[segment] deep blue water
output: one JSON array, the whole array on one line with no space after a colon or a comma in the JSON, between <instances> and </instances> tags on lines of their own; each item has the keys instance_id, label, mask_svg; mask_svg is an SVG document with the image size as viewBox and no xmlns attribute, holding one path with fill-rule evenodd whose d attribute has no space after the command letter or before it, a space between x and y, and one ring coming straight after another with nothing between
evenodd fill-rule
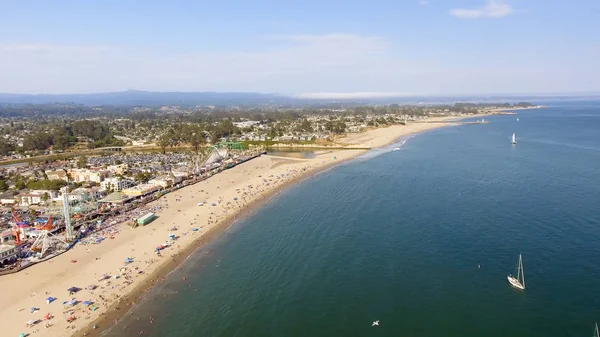
<instances>
[{"instance_id":1,"label":"deep blue water","mask_svg":"<svg viewBox=\"0 0 600 337\"><path fill-rule=\"evenodd\" d=\"M166 281L150 293L147 300L107 335L112 336L136 335L143 328L146 336L231 336L242 337L273 336L476 336L592 336L594 321L600 321L600 103L575 102L540 110L523 111L517 116L491 116L489 124L448 127L409 138L400 151L378 150L308 180L282 193L210 245L203 247ZM511 289L505 275L514 271L519 252L523 254L527 289L523 292ZM511 133L517 133L518 145L510 145ZM150 326L146 318L151 315L157 319ZM380 320L380 327L370 327L373 320Z\"/></svg>"}]
</instances>

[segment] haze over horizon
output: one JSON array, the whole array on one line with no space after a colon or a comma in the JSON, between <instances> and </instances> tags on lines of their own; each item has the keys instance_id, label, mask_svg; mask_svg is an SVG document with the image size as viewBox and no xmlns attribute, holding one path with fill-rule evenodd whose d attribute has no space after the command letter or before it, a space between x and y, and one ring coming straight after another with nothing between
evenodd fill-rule
<instances>
[{"instance_id":1,"label":"haze over horizon","mask_svg":"<svg viewBox=\"0 0 600 337\"><path fill-rule=\"evenodd\" d=\"M534 0L529 1L507 0L412 0L399 3L390 0L346 2L335 0L324 2L312 0L295 3L283 3L265 0L249 3L237 0L209 4L181 1L167 3L111 0L93 4L67 0L50 2L36 0L27 2L4 2L0 4L0 30L11 33L0 37L0 92L22 94L69 94L125 91L131 89L150 91L193 91L278 93L308 98L329 97L361 98L412 95L470 95L600 92L600 39L596 34L600 29L595 14L600 11L600 2L583 0L574 5L566 2Z\"/></svg>"}]
</instances>

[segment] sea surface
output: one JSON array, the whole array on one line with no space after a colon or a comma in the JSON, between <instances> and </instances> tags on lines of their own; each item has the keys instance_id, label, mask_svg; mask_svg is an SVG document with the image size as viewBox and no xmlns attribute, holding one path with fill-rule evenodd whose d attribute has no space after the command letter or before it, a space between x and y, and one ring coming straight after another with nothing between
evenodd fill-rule
<instances>
[{"instance_id":1,"label":"sea surface","mask_svg":"<svg viewBox=\"0 0 600 337\"><path fill-rule=\"evenodd\" d=\"M247 337L272 336L408 336L512 337L593 336L594 321L600 321L600 102L560 103L545 109L525 111L512 115L486 118L490 124L448 127L410 137L306 180L272 198L264 207L237 223L219 239L203 247L145 297L147 298L105 336L136 336L144 329L144 336L161 337L224 336ZM505 276L514 271L520 252L523 258L527 290L519 291L510 287ZM517 146L509 144L512 133L517 133ZM390 150L404 143L397 152ZM377 319L381 325L371 327Z\"/></svg>"}]
</instances>

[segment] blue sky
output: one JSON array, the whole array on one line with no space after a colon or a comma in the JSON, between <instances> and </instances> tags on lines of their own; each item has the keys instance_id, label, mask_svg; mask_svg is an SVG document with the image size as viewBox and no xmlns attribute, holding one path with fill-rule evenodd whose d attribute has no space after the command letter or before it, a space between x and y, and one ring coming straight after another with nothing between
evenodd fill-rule
<instances>
[{"instance_id":1,"label":"blue sky","mask_svg":"<svg viewBox=\"0 0 600 337\"><path fill-rule=\"evenodd\" d=\"M115 91L131 89L165 91L245 91L293 94L330 93L394 93L436 95L445 94L553 93L558 92L600 91L600 0L416 0L346 1L330 0L280 1L222 1L42 0L16 1L0 0L0 92L25 93L77 93Z\"/></svg>"}]
</instances>

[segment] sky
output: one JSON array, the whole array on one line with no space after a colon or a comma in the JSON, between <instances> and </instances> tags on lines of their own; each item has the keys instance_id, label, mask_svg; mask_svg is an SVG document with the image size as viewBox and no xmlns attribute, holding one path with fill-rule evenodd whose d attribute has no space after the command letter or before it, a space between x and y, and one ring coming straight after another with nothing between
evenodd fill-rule
<instances>
[{"instance_id":1,"label":"sky","mask_svg":"<svg viewBox=\"0 0 600 337\"><path fill-rule=\"evenodd\" d=\"M308 0L299 1L257 0L182 1L127 0L0 0L0 93L85 93L129 90L251 92L278 93L308 97L341 96L523 94L585 92L600 90L600 1L596 0Z\"/></svg>"}]
</instances>

